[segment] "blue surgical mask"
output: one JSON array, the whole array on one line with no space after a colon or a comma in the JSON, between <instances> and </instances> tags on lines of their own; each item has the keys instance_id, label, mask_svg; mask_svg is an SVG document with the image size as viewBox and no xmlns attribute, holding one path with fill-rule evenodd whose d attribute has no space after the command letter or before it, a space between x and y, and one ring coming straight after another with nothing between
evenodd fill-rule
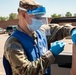
<instances>
[{"instance_id":1,"label":"blue surgical mask","mask_svg":"<svg viewBox=\"0 0 76 75\"><path fill-rule=\"evenodd\" d=\"M32 24L28 24L27 26L30 31L35 31L39 29L43 23L42 24L42 20L32 18Z\"/></svg>"}]
</instances>

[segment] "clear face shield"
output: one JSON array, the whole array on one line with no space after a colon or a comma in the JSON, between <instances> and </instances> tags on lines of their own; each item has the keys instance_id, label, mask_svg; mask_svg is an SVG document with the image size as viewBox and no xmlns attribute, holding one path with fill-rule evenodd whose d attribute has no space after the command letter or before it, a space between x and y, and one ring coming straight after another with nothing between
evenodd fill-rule
<instances>
[{"instance_id":1,"label":"clear face shield","mask_svg":"<svg viewBox=\"0 0 76 75\"><path fill-rule=\"evenodd\" d=\"M28 15L34 15L34 18L38 20L42 20L43 25L44 24L48 24L48 18L45 16L46 12L46 8L42 6L40 7L36 7L38 8L28 10L21 7L17 8L28 13Z\"/></svg>"},{"instance_id":2,"label":"clear face shield","mask_svg":"<svg viewBox=\"0 0 76 75\"><path fill-rule=\"evenodd\" d=\"M28 14L30 15L34 15L34 19L41 20L42 22L42 24L48 24L48 18L44 17L45 13L46 15L46 11L45 7L40 7L36 8L32 10L28 10Z\"/></svg>"},{"instance_id":3,"label":"clear face shield","mask_svg":"<svg viewBox=\"0 0 76 75\"><path fill-rule=\"evenodd\" d=\"M41 25L47 24L47 22L48 22L46 17L42 17L45 15L46 11L45 7L41 7L43 6L39 7L38 7L34 9L28 10L25 9L20 7L19 9L24 11L27 12L30 17L30 18L32 21L33 22L29 25L27 25L29 30L34 31L35 29L35 31L41 27Z\"/></svg>"},{"instance_id":4,"label":"clear face shield","mask_svg":"<svg viewBox=\"0 0 76 75\"><path fill-rule=\"evenodd\" d=\"M42 16L42 18L43 24L48 25L48 17L44 16Z\"/></svg>"}]
</instances>

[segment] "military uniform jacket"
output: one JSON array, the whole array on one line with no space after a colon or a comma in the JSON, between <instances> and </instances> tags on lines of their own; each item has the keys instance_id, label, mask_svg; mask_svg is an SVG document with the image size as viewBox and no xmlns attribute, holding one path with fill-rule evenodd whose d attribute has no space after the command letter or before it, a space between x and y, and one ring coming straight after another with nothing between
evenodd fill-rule
<instances>
[{"instance_id":1,"label":"military uniform jacket","mask_svg":"<svg viewBox=\"0 0 76 75\"><path fill-rule=\"evenodd\" d=\"M50 50L46 51L46 52L36 59L32 61L29 60L27 56L26 52L24 52L24 49L20 42L17 38L12 36L13 37L9 37L6 41L4 51L4 55L9 62L11 66L12 71L12 75L44 75L48 67L53 63L54 63L55 59L55 58ZM50 40L50 42L53 42L57 40L63 39L64 37L69 36L71 31L71 30L74 28L70 25L59 26L58 24L55 24L51 25L44 25L39 29L43 35L44 33L47 38L48 44ZM18 29L19 31L23 32L22 30ZM28 43L27 45L29 45Z\"/></svg>"}]
</instances>

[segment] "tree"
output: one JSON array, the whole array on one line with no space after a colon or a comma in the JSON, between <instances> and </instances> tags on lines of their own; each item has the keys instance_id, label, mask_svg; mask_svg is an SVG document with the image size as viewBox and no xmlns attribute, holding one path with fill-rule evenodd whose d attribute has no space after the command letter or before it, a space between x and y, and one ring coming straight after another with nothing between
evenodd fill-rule
<instances>
[{"instance_id":1,"label":"tree","mask_svg":"<svg viewBox=\"0 0 76 75\"><path fill-rule=\"evenodd\" d=\"M72 14L70 12L66 12L65 17L72 17Z\"/></svg>"},{"instance_id":2,"label":"tree","mask_svg":"<svg viewBox=\"0 0 76 75\"><path fill-rule=\"evenodd\" d=\"M61 17L61 14L56 15L58 14L54 14L50 16L53 18L57 18Z\"/></svg>"},{"instance_id":3,"label":"tree","mask_svg":"<svg viewBox=\"0 0 76 75\"><path fill-rule=\"evenodd\" d=\"M16 13L12 13L10 14L9 15L9 20L16 19L18 18L18 15Z\"/></svg>"},{"instance_id":4,"label":"tree","mask_svg":"<svg viewBox=\"0 0 76 75\"><path fill-rule=\"evenodd\" d=\"M76 13L74 13L74 17L76 17Z\"/></svg>"},{"instance_id":5,"label":"tree","mask_svg":"<svg viewBox=\"0 0 76 75\"><path fill-rule=\"evenodd\" d=\"M8 17L2 17L1 15L0 19L1 21L5 21L8 20Z\"/></svg>"}]
</instances>

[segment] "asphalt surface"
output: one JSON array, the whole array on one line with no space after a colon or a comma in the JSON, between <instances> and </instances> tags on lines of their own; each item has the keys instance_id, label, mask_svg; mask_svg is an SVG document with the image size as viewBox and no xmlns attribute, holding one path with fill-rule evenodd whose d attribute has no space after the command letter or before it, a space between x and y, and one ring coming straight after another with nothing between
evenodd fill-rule
<instances>
[{"instance_id":1,"label":"asphalt surface","mask_svg":"<svg viewBox=\"0 0 76 75\"><path fill-rule=\"evenodd\" d=\"M0 34L0 75L5 75L5 72L3 67L2 60L4 49L4 45L6 38L7 40L8 35L6 34Z\"/></svg>"},{"instance_id":2,"label":"asphalt surface","mask_svg":"<svg viewBox=\"0 0 76 75\"><path fill-rule=\"evenodd\" d=\"M0 75L5 75L5 72L3 67L2 60L4 49L4 44L7 38L8 38L8 34L0 34ZM62 40L66 43L65 50L61 53L66 54L72 54L72 43L71 39L64 39Z\"/></svg>"}]
</instances>

